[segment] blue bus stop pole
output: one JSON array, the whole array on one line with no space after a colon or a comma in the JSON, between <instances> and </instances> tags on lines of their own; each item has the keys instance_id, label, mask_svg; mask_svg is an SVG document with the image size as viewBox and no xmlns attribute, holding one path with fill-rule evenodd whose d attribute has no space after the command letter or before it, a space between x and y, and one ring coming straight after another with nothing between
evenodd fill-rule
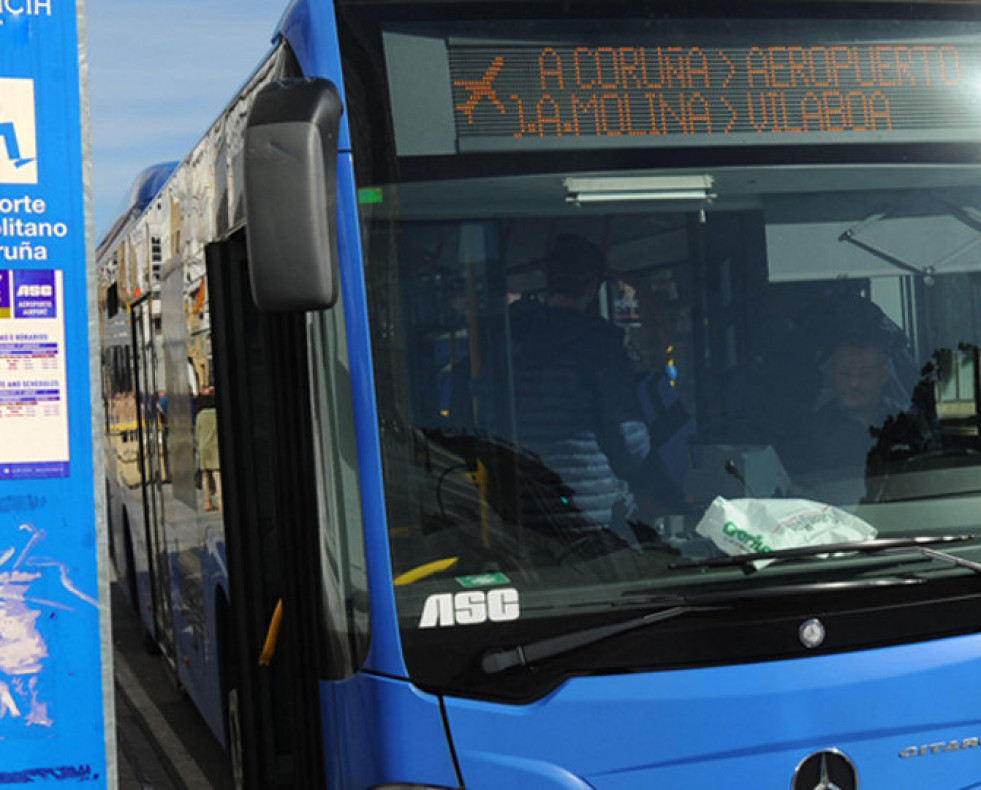
<instances>
[{"instance_id":1,"label":"blue bus stop pole","mask_svg":"<svg viewBox=\"0 0 981 790\"><path fill-rule=\"evenodd\" d=\"M108 567L101 437L94 415L102 403L92 387L98 379L96 294L88 170L88 133L84 41L84 0L33 0L0 4L0 236L0 744L0 785L17 784L116 786L112 672L108 614Z\"/></svg>"}]
</instances>

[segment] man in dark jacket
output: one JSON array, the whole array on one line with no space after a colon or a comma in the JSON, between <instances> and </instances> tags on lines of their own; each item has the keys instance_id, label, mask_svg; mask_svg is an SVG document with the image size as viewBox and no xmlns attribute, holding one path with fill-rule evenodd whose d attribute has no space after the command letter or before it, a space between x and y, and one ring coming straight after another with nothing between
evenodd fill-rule
<instances>
[{"instance_id":1,"label":"man in dark jacket","mask_svg":"<svg viewBox=\"0 0 981 790\"><path fill-rule=\"evenodd\" d=\"M561 479L562 485L538 494L537 518L542 518L542 498L555 497L554 514L574 512L598 527L611 528L629 538L628 520L633 514L633 499L626 481L640 473L652 443L636 393L630 362L624 347L621 330L592 312L605 269L603 254L594 244L574 234L561 234L546 258L547 302L520 300L512 306L510 316L512 367L515 402L514 416L518 445L540 457L544 465Z\"/></svg>"}]
</instances>

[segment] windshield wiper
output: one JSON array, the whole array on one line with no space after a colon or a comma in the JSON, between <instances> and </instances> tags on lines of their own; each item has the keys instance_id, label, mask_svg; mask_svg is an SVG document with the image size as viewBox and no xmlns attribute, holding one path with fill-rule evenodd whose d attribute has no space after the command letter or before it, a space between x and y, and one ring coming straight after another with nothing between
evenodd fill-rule
<instances>
[{"instance_id":1,"label":"windshield wiper","mask_svg":"<svg viewBox=\"0 0 981 790\"><path fill-rule=\"evenodd\" d=\"M676 562L667 564L667 570L682 570L717 567L745 567L761 561L806 559L827 554L851 553L864 554L891 553L899 550L912 548L927 556L933 556L981 572L981 564L959 559L948 554L925 548L934 545L946 545L976 540L977 536L970 534L956 535L907 537L901 538L882 538L864 541L821 544L728 556L711 558L689 562Z\"/></svg>"},{"instance_id":2,"label":"windshield wiper","mask_svg":"<svg viewBox=\"0 0 981 790\"><path fill-rule=\"evenodd\" d=\"M700 606L678 605L614 624L595 627L534 641L514 648L493 650L485 654L481 662L482 669L488 674L495 674L514 667L527 665L588 646L625 632L674 618L687 613L717 610L727 607L719 606Z\"/></svg>"},{"instance_id":3,"label":"windshield wiper","mask_svg":"<svg viewBox=\"0 0 981 790\"><path fill-rule=\"evenodd\" d=\"M966 568L975 572L981 574L981 563L976 562L958 557L945 552L942 552L922 546L918 546L917 551L924 556L946 562L950 564Z\"/></svg>"},{"instance_id":4,"label":"windshield wiper","mask_svg":"<svg viewBox=\"0 0 981 790\"><path fill-rule=\"evenodd\" d=\"M481 661L482 669L488 674L494 674L519 666L526 666L592 645L623 633L675 618L687 613L727 610L737 601L798 595L847 591L923 584L922 579L891 579L857 580L760 587L683 595L658 595L647 603L663 603L670 602L675 605L614 624L599 626L530 642L513 648L487 651ZM624 592L625 598L647 595L647 591L635 590Z\"/></svg>"},{"instance_id":5,"label":"windshield wiper","mask_svg":"<svg viewBox=\"0 0 981 790\"><path fill-rule=\"evenodd\" d=\"M854 579L839 581L826 581L791 584L758 586L710 592L703 592L686 595L666 596L647 588L625 590L622 594L624 604L635 605L639 602L651 604L663 601L667 598L678 604L684 603L692 605L731 604L738 601L808 595L924 584L924 580L916 578L891 577L878 579Z\"/></svg>"}]
</instances>

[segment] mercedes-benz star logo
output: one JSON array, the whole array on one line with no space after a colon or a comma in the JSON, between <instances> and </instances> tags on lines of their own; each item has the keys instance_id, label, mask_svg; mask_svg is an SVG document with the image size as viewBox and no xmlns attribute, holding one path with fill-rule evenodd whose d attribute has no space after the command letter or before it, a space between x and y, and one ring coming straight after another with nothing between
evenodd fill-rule
<instances>
[{"instance_id":1,"label":"mercedes-benz star logo","mask_svg":"<svg viewBox=\"0 0 981 790\"><path fill-rule=\"evenodd\" d=\"M804 759L796 769L791 790L858 790L858 777L854 766L847 756L836 750L825 750L812 754Z\"/></svg>"}]
</instances>

